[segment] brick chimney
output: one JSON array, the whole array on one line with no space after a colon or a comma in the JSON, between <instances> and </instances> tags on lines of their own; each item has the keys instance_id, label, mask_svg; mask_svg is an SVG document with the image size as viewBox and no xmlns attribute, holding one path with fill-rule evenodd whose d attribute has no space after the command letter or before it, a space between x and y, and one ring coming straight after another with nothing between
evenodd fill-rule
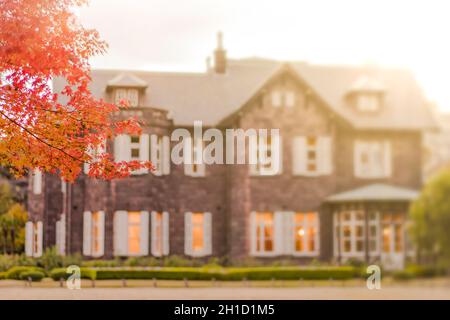
<instances>
[{"instance_id":1,"label":"brick chimney","mask_svg":"<svg viewBox=\"0 0 450 320\"><path fill-rule=\"evenodd\" d=\"M217 47L215 51L214 52L214 69L216 73L220 74L224 74L226 71L227 62L226 55L226 50L223 49L223 37L222 32L218 32L217 37Z\"/></svg>"}]
</instances>

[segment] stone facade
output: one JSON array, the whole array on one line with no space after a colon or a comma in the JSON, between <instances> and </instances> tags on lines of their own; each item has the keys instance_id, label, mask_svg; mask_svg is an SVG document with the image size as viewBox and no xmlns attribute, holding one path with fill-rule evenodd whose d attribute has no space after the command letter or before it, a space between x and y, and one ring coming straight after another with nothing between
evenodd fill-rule
<instances>
[{"instance_id":1,"label":"stone facade","mask_svg":"<svg viewBox=\"0 0 450 320\"><path fill-rule=\"evenodd\" d=\"M320 97L313 92L306 83L286 71L277 75L261 87L251 99L236 112L217 125L219 129L232 128L253 129L264 128L279 128L282 139L282 174L273 176L250 176L248 165L207 165L205 177L191 177L184 174L183 166L171 164L170 174L165 176L155 176L151 174L139 175L120 180L106 181L94 180L83 175L63 193L59 178L46 174L43 180L43 192L39 195L34 195L30 187L28 207L32 220L44 222L44 248L55 244L55 224L60 214L66 213L66 254L82 252L83 240L83 212L103 210L105 214L105 258L113 258L113 213L119 210L136 211L145 210L166 211L170 213L169 224L170 254L184 255L184 212L212 212L212 256L240 259L250 256L250 211L265 212L287 211L302 212L318 212L320 224L320 249L317 257L295 258L302 262L307 262L314 258L329 261L333 258L333 238L332 217L329 206L324 205L327 196L376 182L389 184L418 190L421 185L421 144L422 134L420 130L377 130L357 129L327 107ZM293 176L292 171L293 162L292 147L293 137L299 135L330 136L332 140L333 169L331 174L317 177ZM368 139L389 139L392 144L393 173L389 179L357 179L354 174L354 141L359 138ZM168 135L177 127L164 110L138 107L131 111L142 120L144 133L154 133ZM296 92L296 105L292 108L273 108L269 93L281 88ZM261 258L267 261L286 257L278 256L274 258ZM114 146L110 143L110 152Z\"/></svg>"}]
</instances>

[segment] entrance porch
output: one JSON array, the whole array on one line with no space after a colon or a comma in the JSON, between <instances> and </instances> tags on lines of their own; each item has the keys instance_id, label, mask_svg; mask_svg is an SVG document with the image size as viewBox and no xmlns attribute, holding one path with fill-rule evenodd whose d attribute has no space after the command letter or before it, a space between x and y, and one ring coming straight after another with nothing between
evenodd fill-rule
<instances>
[{"instance_id":1,"label":"entrance porch","mask_svg":"<svg viewBox=\"0 0 450 320\"><path fill-rule=\"evenodd\" d=\"M327 203L333 216L333 256L339 262L345 262L349 260L363 261L367 264L379 264L386 270L404 269L406 257L414 254L408 238L408 228L409 222L408 217L409 205L418 195L418 191L382 184L376 184L333 195L327 198Z\"/></svg>"}]
</instances>

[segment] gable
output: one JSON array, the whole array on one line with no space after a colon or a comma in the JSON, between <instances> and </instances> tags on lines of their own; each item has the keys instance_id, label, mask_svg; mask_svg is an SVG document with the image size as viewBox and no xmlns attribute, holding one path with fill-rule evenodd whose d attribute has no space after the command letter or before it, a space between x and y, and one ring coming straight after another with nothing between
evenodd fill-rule
<instances>
[{"instance_id":1,"label":"gable","mask_svg":"<svg viewBox=\"0 0 450 320\"><path fill-rule=\"evenodd\" d=\"M274 60L252 59L229 60L226 74L217 74L212 70L202 73L181 73L113 70L93 70L90 89L97 98L105 98L107 85L121 74L127 74L147 85L142 105L144 107L152 107L169 110L175 125L192 125L195 120L201 120L205 126L215 126L230 118L253 99L263 87L281 72L287 69L311 90L315 97L332 112L357 129L380 129L421 130L435 128L434 120L419 86L412 75L408 71L397 69L370 68L347 66L321 66L295 62L283 64ZM344 98L356 81L367 74L378 81L386 91L385 106L378 114L359 114L347 106ZM53 83L55 93L61 91L64 84L56 78Z\"/></svg>"}]
</instances>

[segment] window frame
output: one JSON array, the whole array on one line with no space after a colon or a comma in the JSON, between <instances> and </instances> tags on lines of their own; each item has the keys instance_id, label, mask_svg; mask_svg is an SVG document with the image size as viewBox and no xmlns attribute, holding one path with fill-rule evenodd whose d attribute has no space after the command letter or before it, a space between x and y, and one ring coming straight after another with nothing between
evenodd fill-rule
<instances>
[{"instance_id":1,"label":"window frame","mask_svg":"<svg viewBox=\"0 0 450 320\"><path fill-rule=\"evenodd\" d=\"M293 219L291 228L293 229L293 245L292 255L300 257L317 256L320 254L320 220L318 212L293 212ZM302 227L305 232L303 240L303 250L301 251L296 250L297 238L297 232L296 234L297 227ZM309 237L307 229L308 230L312 228L316 229L315 230L314 239L314 250L310 251L306 249L308 245ZM314 214L314 222L310 223L307 219L308 214ZM296 215L303 215L303 222L297 222Z\"/></svg>"}]
</instances>

